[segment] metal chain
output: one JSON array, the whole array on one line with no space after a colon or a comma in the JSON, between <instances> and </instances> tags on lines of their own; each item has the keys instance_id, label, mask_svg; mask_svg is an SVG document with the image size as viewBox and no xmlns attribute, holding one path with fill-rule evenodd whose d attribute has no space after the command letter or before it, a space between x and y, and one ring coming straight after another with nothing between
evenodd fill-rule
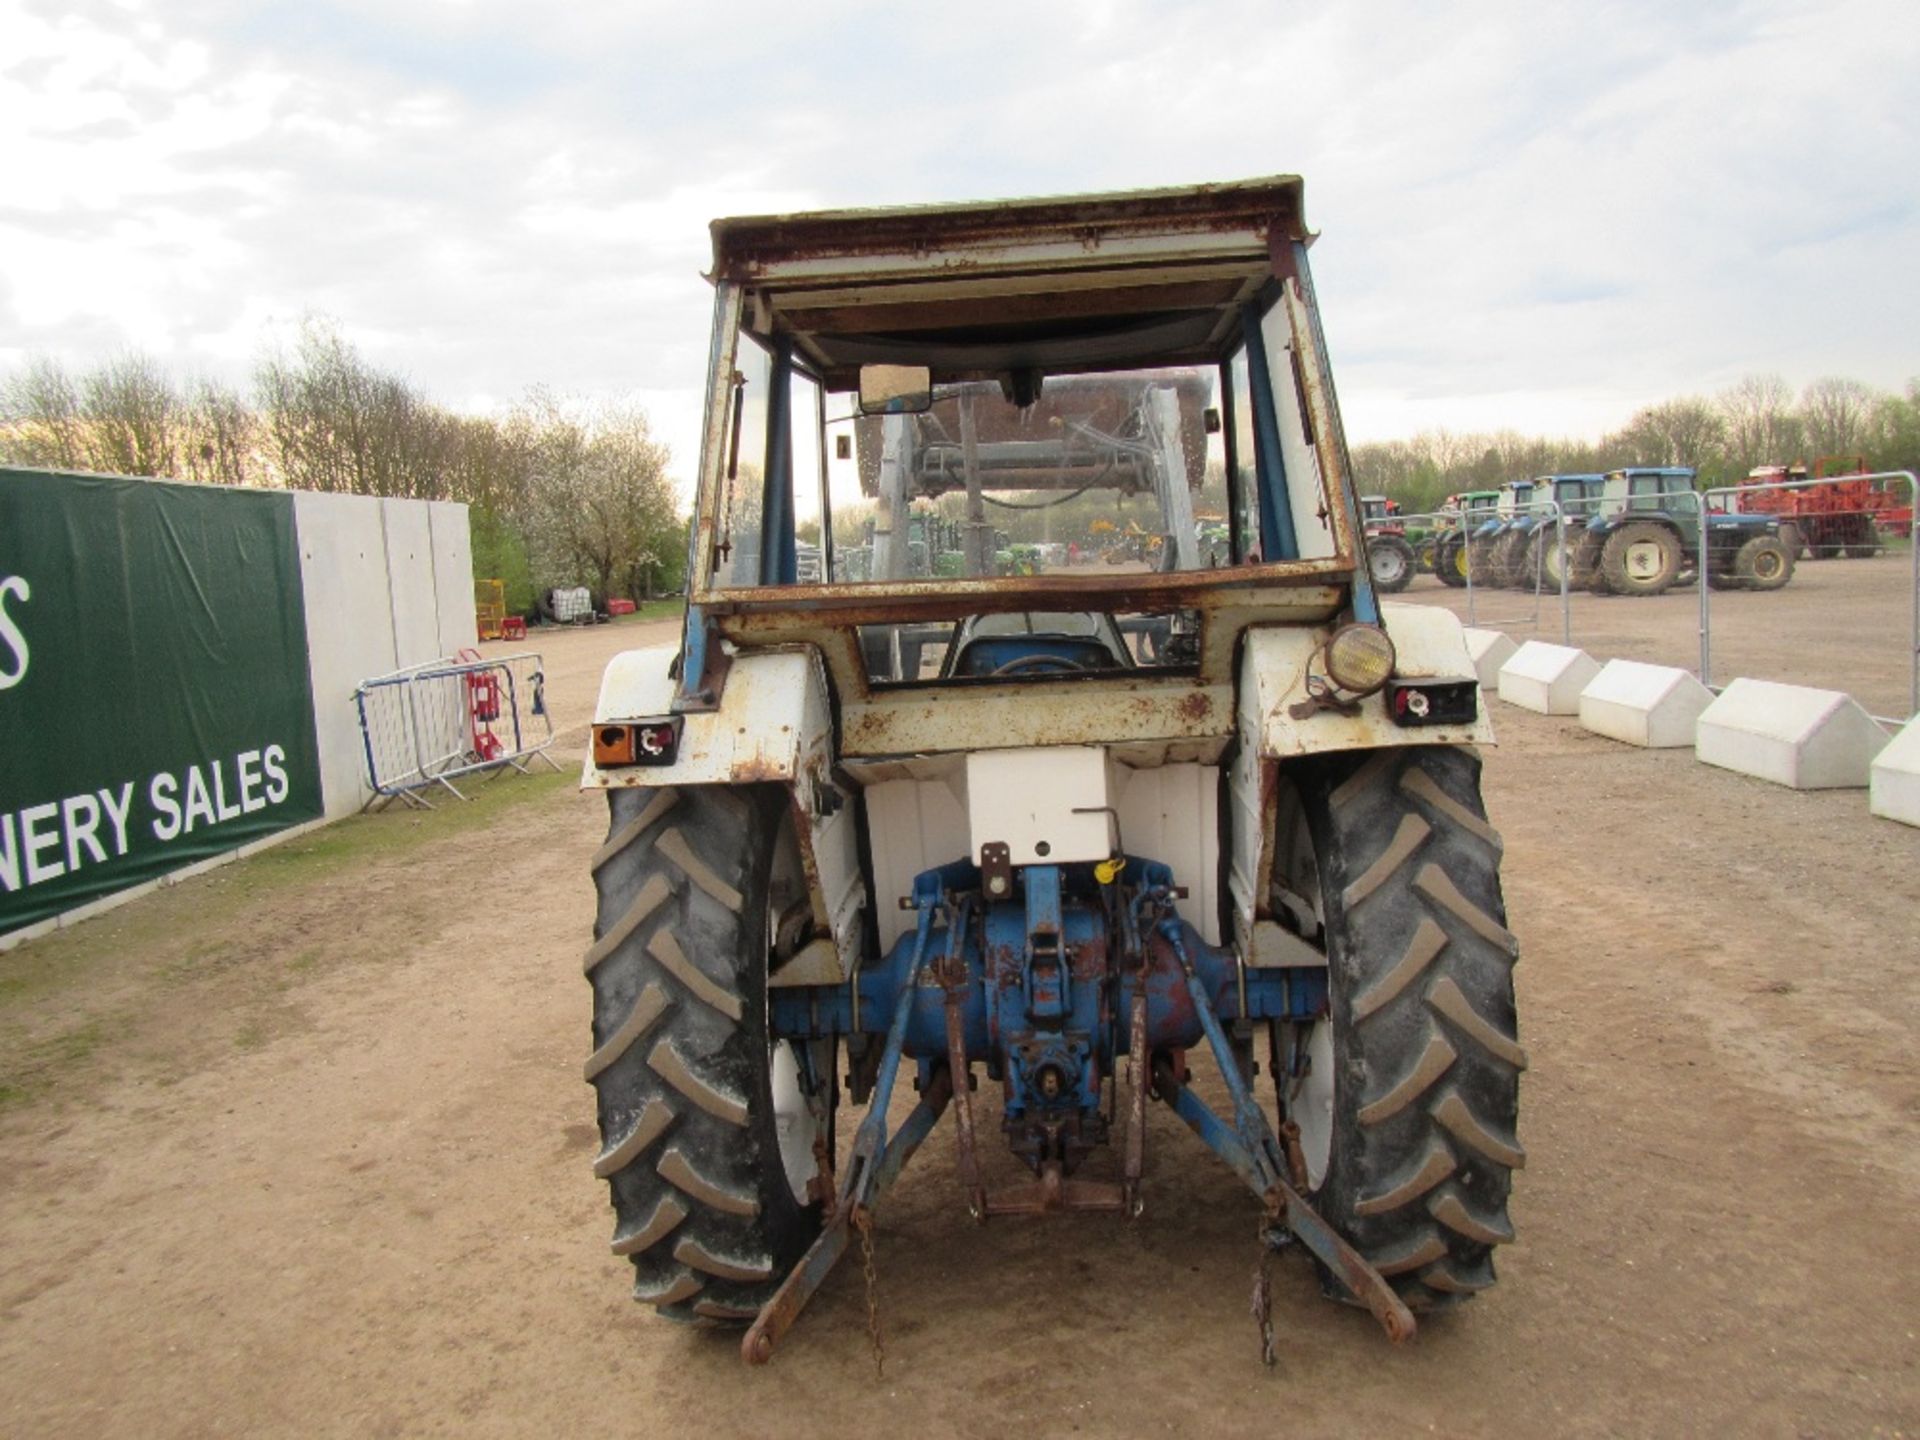
<instances>
[{"instance_id":1,"label":"metal chain","mask_svg":"<svg viewBox=\"0 0 1920 1440\"><path fill-rule=\"evenodd\" d=\"M866 1294L868 1332L876 1369L876 1379L883 1379L885 1352L877 1302L877 1279L874 1258L871 1215L864 1206L855 1206L850 1220L860 1234Z\"/></svg>"},{"instance_id":2,"label":"metal chain","mask_svg":"<svg viewBox=\"0 0 1920 1440\"><path fill-rule=\"evenodd\" d=\"M1271 1369L1277 1362L1274 1331L1272 1320L1271 1257L1272 1251L1267 1239L1270 1217L1263 1216L1256 1228L1256 1240L1259 1251L1259 1258L1256 1266L1250 1308L1250 1313L1260 1332L1260 1356L1263 1365Z\"/></svg>"}]
</instances>

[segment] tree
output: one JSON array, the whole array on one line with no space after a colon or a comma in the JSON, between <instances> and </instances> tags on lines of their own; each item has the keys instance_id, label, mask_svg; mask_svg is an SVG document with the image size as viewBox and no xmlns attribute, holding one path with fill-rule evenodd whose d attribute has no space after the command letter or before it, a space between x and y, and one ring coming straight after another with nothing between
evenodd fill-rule
<instances>
[{"instance_id":1,"label":"tree","mask_svg":"<svg viewBox=\"0 0 1920 1440\"><path fill-rule=\"evenodd\" d=\"M328 321L308 317L293 355L271 354L259 366L256 385L269 451L285 483L292 488L431 499L446 498L445 477L458 446L459 422L418 395L403 377L374 368Z\"/></svg>"},{"instance_id":2,"label":"tree","mask_svg":"<svg viewBox=\"0 0 1920 1440\"><path fill-rule=\"evenodd\" d=\"M1710 473L1722 467L1726 426L1720 410L1700 397L1684 397L1640 409L1621 432L1610 438L1610 447L1621 456L1620 465L1689 466Z\"/></svg>"},{"instance_id":3,"label":"tree","mask_svg":"<svg viewBox=\"0 0 1920 1440\"><path fill-rule=\"evenodd\" d=\"M8 425L7 455L18 463L78 471L90 467L85 423L81 413L78 389L62 365L49 357L35 357L0 389L0 411Z\"/></svg>"},{"instance_id":4,"label":"tree","mask_svg":"<svg viewBox=\"0 0 1920 1440\"><path fill-rule=\"evenodd\" d=\"M639 589L642 600L676 567L685 534L667 472L668 447L652 438L645 413L636 407L606 407L584 421L549 392L536 391L515 417L514 428L528 456L526 516L533 569L542 586L567 581L585 582L602 600L620 587Z\"/></svg>"},{"instance_id":5,"label":"tree","mask_svg":"<svg viewBox=\"0 0 1920 1440\"><path fill-rule=\"evenodd\" d=\"M1738 474L1762 465L1791 463L1800 450L1800 426L1793 409L1792 392L1779 375L1748 375L1720 395L1717 403L1726 424L1726 439L1729 458Z\"/></svg>"},{"instance_id":6,"label":"tree","mask_svg":"<svg viewBox=\"0 0 1920 1440\"><path fill-rule=\"evenodd\" d=\"M257 483L257 464L253 451L256 428L255 416L237 391L205 379L195 386L184 418L186 478L196 482L235 486Z\"/></svg>"},{"instance_id":7,"label":"tree","mask_svg":"<svg viewBox=\"0 0 1920 1440\"><path fill-rule=\"evenodd\" d=\"M154 360L132 353L112 361L86 374L80 384L80 411L86 427L90 468L106 473L162 477L177 474L182 405L171 382Z\"/></svg>"},{"instance_id":8,"label":"tree","mask_svg":"<svg viewBox=\"0 0 1920 1440\"><path fill-rule=\"evenodd\" d=\"M1863 448L1874 392L1856 380L1830 377L1813 381L1803 390L1800 418L1812 456L1856 454Z\"/></svg>"}]
</instances>

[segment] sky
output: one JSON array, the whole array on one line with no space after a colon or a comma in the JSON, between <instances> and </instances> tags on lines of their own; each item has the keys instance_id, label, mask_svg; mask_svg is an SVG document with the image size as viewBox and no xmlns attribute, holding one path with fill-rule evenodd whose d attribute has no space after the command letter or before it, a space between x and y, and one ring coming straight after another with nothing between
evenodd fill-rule
<instances>
[{"instance_id":1,"label":"sky","mask_svg":"<svg viewBox=\"0 0 1920 1440\"><path fill-rule=\"evenodd\" d=\"M1110 190L1288 173L1304 176L1314 271L1349 440L1358 444L1438 428L1596 437L1645 404L1774 372L1796 387L1833 373L1896 389L1920 372L1920 7L1907 0L1685 4L1048 0L965 3L495 3L491 0L320 0L264 6L209 0L0 0L0 372L44 354L78 369L135 349L179 374L245 382L265 349L292 343L303 315L327 316L371 359L457 411L500 412L534 386L645 406L683 481L694 472L711 312L707 221L725 214Z\"/></svg>"}]
</instances>

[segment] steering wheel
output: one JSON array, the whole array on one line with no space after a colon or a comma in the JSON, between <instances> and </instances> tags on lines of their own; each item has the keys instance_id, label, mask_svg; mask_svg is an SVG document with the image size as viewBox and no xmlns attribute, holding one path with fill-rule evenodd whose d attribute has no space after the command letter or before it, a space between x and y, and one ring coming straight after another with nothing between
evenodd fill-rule
<instances>
[{"instance_id":1,"label":"steering wheel","mask_svg":"<svg viewBox=\"0 0 1920 1440\"><path fill-rule=\"evenodd\" d=\"M989 678L999 677L1037 666L1045 666L1065 671L1084 671L1087 667L1081 663L1068 657L1045 653L1033 653L1013 658L987 673Z\"/></svg>"}]
</instances>

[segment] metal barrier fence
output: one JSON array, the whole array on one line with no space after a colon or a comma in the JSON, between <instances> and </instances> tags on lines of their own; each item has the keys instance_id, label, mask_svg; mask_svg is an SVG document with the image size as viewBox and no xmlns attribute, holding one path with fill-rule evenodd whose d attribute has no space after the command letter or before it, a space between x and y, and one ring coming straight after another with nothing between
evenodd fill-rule
<instances>
[{"instance_id":1,"label":"metal barrier fence","mask_svg":"<svg viewBox=\"0 0 1920 1440\"><path fill-rule=\"evenodd\" d=\"M1794 522L1794 512L1776 511L1771 504L1742 504L1768 492L1816 490L1834 479L1880 487L1899 481L1907 487L1908 507L1903 512L1886 505L1857 511L1828 508L1819 512L1831 529L1835 521L1904 518L1909 541L1910 634L1908 716L1874 716L1884 726L1897 726L1920 711L1920 537L1913 534L1911 517L1920 501L1920 483L1910 471L1721 486L1700 492L1690 488L1635 492L1623 497L1595 497L1565 505L1553 499L1529 500L1497 514L1487 509L1463 515L1450 511L1392 516L1389 524L1424 535L1413 547L1428 562L1416 567L1466 591L1465 620L1470 625L1504 628L1540 627L1544 600L1558 586L1563 644L1573 644L1572 590L1585 588L1572 561L1594 516L1665 512L1696 530L1683 552L1693 563L1698 594L1698 678L1717 693L1713 678L1713 588L1730 583L1725 559L1714 550L1712 519L1730 513L1765 513L1785 526ZM1513 617L1483 615L1484 591L1532 592L1531 610ZM1862 524L1844 553L1860 553L1879 542L1874 526ZM1528 530L1481 534L1493 521L1540 516ZM1819 532L1782 533L1790 547L1797 541L1814 556L1821 554Z\"/></svg>"},{"instance_id":2,"label":"metal barrier fence","mask_svg":"<svg viewBox=\"0 0 1920 1440\"><path fill-rule=\"evenodd\" d=\"M1700 565L1701 654L1699 676L1702 683L1718 692L1712 680L1711 619L1706 560L1706 513L1749 513L1740 500L1759 494L1788 491L1804 493L1835 481L1869 483L1903 481L1908 491L1907 515L1910 574L1910 634L1908 715L1904 717L1872 717L1883 726L1898 727L1920 712L1920 535L1914 527L1915 512L1920 509L1920 482L1912 471L1891 471L1867 474L1783 481L1711 488L1701 494ZM1829 510L1826 515L1841 519L1861 514L1870 521L1875 511ZM1793 515L1780 516L1783 525L1794 523ZM1817 554L1818 544L1797 536L1804 543L1812 543ZM1871 523L1865 529L1870 538L1874 532Z\"/></svg>"},{"instance_id":3,"label":"metal barrier fence","mask_svg":"<svg viewBox=\"0 0 1920 1440\"><path fill-rule=\"evenodd\" d=\"M1432 573L1444 582L1465 589L1467 624L1498 627L1539 626L1545 596L1558 595L1563 643L1571 644L1571 608L1566 557L1574 543L1569 531L1585 523L1583 515L1570 518L1560 502L1548 498L1527 502L1497 516L1485 511L1467 514L1445 511L1390 516L1388 525L1414 529L1423 536L1412 549L1416 558L1415 573ZM1497 567L1511 583L1501 586L1494 572L1496 557L1475 542L1477 531L1494 519L1534 518L1511 566L1501 559ZM1530 592L1533 606L1527 614L1508 617L1490 617L1479 614L1482 597L1490 590ZM1442 568L1451 565L1457 580L1449 578Z\"/></svg>"},{"instance_id":4,"label":"metal barrier fence","mask_svg":"<svg viewBox=\"0 0 1920 1440\"><path fill-rule=\"evenodd\" d=\"M464 800L454 778L512 768L526 774L529 760L539 759L556 770L561 769L547 752L555 736L545 699L542 655L531 651L481 660L472 650L457 657L437 660L361 682L354 694L364 744L368 784L374 793L362 810L379 809L397 798L410 806L432 808L426 792L439 787Z\"/></svg>"}]
</instances>

